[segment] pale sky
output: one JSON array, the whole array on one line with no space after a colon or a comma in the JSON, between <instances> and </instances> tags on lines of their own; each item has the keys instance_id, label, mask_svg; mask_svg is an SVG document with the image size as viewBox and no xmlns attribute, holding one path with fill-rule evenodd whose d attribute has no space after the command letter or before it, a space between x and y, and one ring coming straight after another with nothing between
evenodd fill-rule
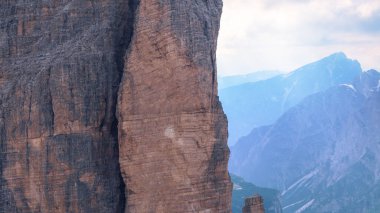
<instances>
[{"instance_id":1,"label":"pale sky","mask_svg":"<svg viewBox=\"0 0 380 213\"><path fill-rule=\"evenodd\" d=\"M278 70L287 72L336 52L344 52L350 58L356 59L361 63L364 70L374 68L380 71L380 0L224 0L224 4L218 43L217 57L218 69L218 74L222 76L248 73L261 70Z\"/></svg>"}]
</instances>

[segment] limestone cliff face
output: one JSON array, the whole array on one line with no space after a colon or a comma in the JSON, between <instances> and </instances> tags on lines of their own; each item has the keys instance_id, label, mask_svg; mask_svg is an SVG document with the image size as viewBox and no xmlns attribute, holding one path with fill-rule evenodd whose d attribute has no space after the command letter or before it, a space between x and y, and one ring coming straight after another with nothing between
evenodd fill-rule
<instances>
[{"instance_id":1,"label":"limestone cliff face","mask_svg":"<svg viewBox=\"0 0 380 213\"><path fill-rule=\"evenodd\" d=\"M119 94L118 108L120 160L122 174L127 187L128 207L131 212L166 212L170 210L174 212L229 212L231 187L227 169L228 157L226 119L217 97L216 83L215 54L220 15L222 6L220 1L186 0L188 1L141 1L137 7L134 34L129 51L126 57L124 71Z\"/></svg>"},{"instance_id":2,"label":"limestone cliff face","mask_svg":"<svg viewBox=\"0 0 380 213\"><path fill-rule=\"evenodd\" d=\"M92 1L88 0L28 1L0 1L0 212L184 212L189 211L230 212L230 184L227 171L228 151L226 144L226 119L218 101L216 87L215 49L221 9L221 1L162 1L110 0Z\"/></svg>"},{"instance_id":3,"label":"limestone cliff face","mask_svg":"<svg viewBox=\"0 0 380 213\"><path fill-rule=\"evenodd\" d=\"M31 1L1 1L0 6L0 147L0 188L0 212L115 212L123 208L122 188L123 184L118 167L118 157L117 132L113 131L116 125L114 113L116 104L117 88L122 68L118 62L122 62L121 52L130 33L127 25L130 8L122 1L78 1L50 1L35 0Z\"/></svg>"},{"instance_id":4,"label":"limestone cliff face","mask_svg":"<svg viewBox=\"0 0 380 213\"><path fill-rule=\"evenodd\" d=\"M243 213L263 213L265 212L264 207L264 202L261 196L260 195L256 195L252 197L250 197L245 199L245 205L242 210Z\"/></svg>"}]
</instances>

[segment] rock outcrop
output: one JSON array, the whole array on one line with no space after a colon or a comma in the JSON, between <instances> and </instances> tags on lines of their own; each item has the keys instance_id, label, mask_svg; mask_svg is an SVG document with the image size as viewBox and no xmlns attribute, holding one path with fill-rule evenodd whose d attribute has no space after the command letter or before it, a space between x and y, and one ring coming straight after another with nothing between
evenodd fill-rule
<instances>
[{"instance_id":1,"label":"rock outcrop","mask_svg":"<svg viewBox=\"0 0 380 213\"><path fill-rule=\"evenodd\" d=\"M227 170L228 157L226 119L217 97L216 82L215 50L222 4L220 0L208 1L109 0L93 1L88 0L34 1L0 1L0 205L0 212L189 212L230 212L231 186Z\"/></svg>"},{"instance_id":2,"label":"rock outcrop","mask_svg":"<svg viewBox=\"0 0 380 213\"><path fill-rule=\"evenodd\" d=\"M215 61L215 53L221 7L221 1L183 0L181 1L141 1L136 12L136 21L131 46L125 60L125 66L119 94L118 108L120 161L122 174L127 188L128 206L132 212L196 212L230 212L231 187L227 169L229 151L226 146L227 134L226 119L217 96Z\"/></svg>"},{"instance_id":3,"label":"rock outcrop","mask_svg":"<svg viewBox=\"0 0 380 213\"><path fill-rule=\"evenodd\" d=\"M0 154L1 163L0 172L0 212L119 212L123 207L123 184L118 164L118 150L115 114L117 88L122 69L124 42L132 34L126 22L130 13L128 5L120 1L38 1L1 1L0 8L0 126L1 149Z\"/></svg>"},{"instance_id":4,"label":"rock outcrop","mask_svg":"<svg viewBox=\"0 0 380 213\"><path fill-rule=\"evenodd\" d=\"M245 205L242 212L245 213L264 213L264 203L262 198L260 195L256 195L252 197L250 197L245 199Z\"/></svg>"},{"instance_id":5,"label":"rock outcrop","mask_svg":"<svg viewBox=\"0 0 380 213\"><path fill-rule=\"evenodd\" d=\"M242 210L245 204L245 199L250 197L253 195L260 195L265 202L264 202L263 206L266 213L282 213L282 207L280 201L280 192L276 190L268 188L259 187L251 183L247 182L242 178L230 173L231 179L233 183L232 202L232 213L241 213Z\"/></svg>"}]
</instances>

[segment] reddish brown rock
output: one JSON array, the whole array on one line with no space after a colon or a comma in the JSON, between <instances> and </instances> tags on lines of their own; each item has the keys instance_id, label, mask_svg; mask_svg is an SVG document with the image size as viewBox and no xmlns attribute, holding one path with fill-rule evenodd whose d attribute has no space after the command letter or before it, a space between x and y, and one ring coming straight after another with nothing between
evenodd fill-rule
<instances>
[{"instance_id":1,"label":"reddish brown rock","mask_svg":"<svg viewBox=\"0 0 380 213\"><path fill-rule=\"evenodd\" d=\"M120 88L118 106L120 161L122 174L127 187L128 211L134 212L230 212L231 188L227 167L229 152L226 144L227 134L227 122L217 96L216 83L215 53L221 7L221 1L147 1L141 0L137 10L135 27L130 50L126 57L123 77Z\"/></svg>"},{"instance_id":2,"label":"reddish brown rock","mask_svg":"<svg viewBox=\"0 0 380 213\"><path fill-rule=\"evenodd\" d=\"M264 207L264 205L262 197L259 195L254 195L256 196L250 197L245 199L245 205L242 212L245 213L263 213L265 212Z\"/></svg>"},{"instance_id":3,"label":"reddish brown rock","mask_svg":"<svg viewBox=\"0 0 380 213\"><path fill-rule=\"evenodd\" d=\"M122 66L122 61L128 39L131 34L131 28L128 24L128 17L133 15L125 1L55 0L50 1L34 0L0 2L0 212L121 212L124 208L124 185L121 178L118 162L118 149L115 113L117 92Z\"/></svg>"},{"instance_id":4,"label":"reddish brown rock","mask_svg":"<svg viewBox=\"0 0 380 213\"><path fill-rule=\"evenodd\" d=\"M230 196L231 186L227 170L228 157L226 119L217 97L215 59L216 41L221 10L221 1L186 1L62 0L58 1L26 0L22 1L0 1L0 192L0 212L206 212L230 212ZM117 96L119 101L116 114Z\"/></svg>"}]
</instances>

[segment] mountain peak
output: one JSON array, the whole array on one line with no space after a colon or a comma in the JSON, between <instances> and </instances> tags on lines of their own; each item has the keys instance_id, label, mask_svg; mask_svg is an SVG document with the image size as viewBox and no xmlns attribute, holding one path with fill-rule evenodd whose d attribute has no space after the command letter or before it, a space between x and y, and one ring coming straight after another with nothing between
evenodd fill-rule
<instances>
[{"instance_id":1,"label":"mountain peak","mask_svg":"<svg viewBox=\"0 0 380 213\"><path fill-rule=\"evenodd\" d=\"M360 63L356 60L353 60L347 57L345 53L341 52L337 52L318 60L313 62L305 65L285 75L285 77L291 77L289 76L297 77L293 74L300 75L312 75L311 72L315 73L313 75L328 74L329 76L336 75L340 76L344 73L354 72L355 76L360 74L362 72ZM328 71L326 72L320 72L322 71Z\"/></svg>"},{"instance_id":2,"label":"mountain peak","mask_svg":"<svg viewBox=\"0 0 380 213\"><path fill-rule=\"evenodd\" d=\"M374 69L371 69L364 72L367 74L372 75L379 75L380 73L380 72Z\"/></svg>"},{"instance_id":3,"label":"mountain peak","mask_svg":"<svg viewBox=\"0 0 380 213\"><path fill-rule=\"evenodd\" d=\"M359 64L359 62L348 57L347 56L345 53L341 52L336 52L321 59L313 63L330 63L335 64L341 62L351 61Z\"/></svg>"},{"instance_id":4,"label":"mountain peak","mask_svg":"<svg viewBox=\"0 0 380 213\"><path fill-rule=\"evenodd\" d=\"M379 117L380 73L374 70L360 73L354 83L344 83L332 86L327 90L316 93L305 98L298 104L288 110L270 126L255 128L248 136L244 137L231 149L230 170L250 181L261 186L285 189L281 195L284 212L296 212L307 208L306 212L319 212L327 206L334 206L334 212L371 212L379 207L375 193L379 192L379 169L378 160L379 152L378 148ZM355 188L345 187L355 184ZM269 104L265 104L266 109L269 109ZM297 85L302 84L300 79ZM255 96L252 100L258 100ZM358 199L364 196L366 199Z\"/></svg>"},{"instance_id":5,"label":"mountain peak","mask_svg":"<svg viewBox=\"0 0 380 213\"><path fill-rule=\"evenodd\" d=\"M334 53L326 57L327 58L343 59L348 59L345 53L343 52L338 52Z\"/></svg>"}]
</instances>

